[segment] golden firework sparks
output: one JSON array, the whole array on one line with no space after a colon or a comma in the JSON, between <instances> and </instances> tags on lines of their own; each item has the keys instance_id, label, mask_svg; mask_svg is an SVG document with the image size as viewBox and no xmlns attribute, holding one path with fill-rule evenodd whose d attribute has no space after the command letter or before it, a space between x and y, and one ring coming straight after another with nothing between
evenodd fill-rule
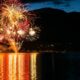
<instances>
[{"instance_id":1,"label":"golden firework sparks","mask_svg":"<svg viewBox=\"0 0 80 80\"><path fill-rule=\"evenodd\" d=\"M18 43L23 37L24 39L24 37L28 30L29 26L29 22L26 15L25 16L24 12L28 12L20 5L18 5L18 6L14 4L9 5L5 4L2 5L2 10L1 8L2 12L0 14L0 38L1 36L0 41L3 41L4 38L5 40L9 41L9 44L15 47L16 47L16 44L13 45L13 43ZM13 48L13 51L14 49L16 53L17 48Z\"/></svg>"},{"instance_id":2,"label":"golden firework sparks","mask_svg":"<svg viewBox=\"0 0 80 80\"><path fill-rule=\"evenodd\" d=\"M2 42L7 41L10 45L12 49L13 47L13 51L17 52L20 48L21 45L24 38L31 41L36 40L38 38L38 34L40 30L39 28L35 27L34 28L28 18L28 15L24 13L28 13L28 12L21 3L16 0L5 0L3 4L1 6L0 21L0 42Z\"/></svg>"}]
</instances>

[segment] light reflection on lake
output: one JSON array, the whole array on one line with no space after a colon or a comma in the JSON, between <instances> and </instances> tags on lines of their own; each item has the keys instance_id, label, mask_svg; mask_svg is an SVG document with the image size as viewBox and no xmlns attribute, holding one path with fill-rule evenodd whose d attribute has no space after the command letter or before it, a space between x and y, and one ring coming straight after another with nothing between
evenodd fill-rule
<instances>
[{"instance_id":1,"label":"light reflection on lake","mask_svg":"<svg viewBox=\"0 0 80 80\"><path fill-rule=\"evenodd\" d=\"M5 53L7 54L0 53L0 80L30 80L30 53L18 53L20 54L12 53L11 54Z\"/></svg>"}]
</instances>

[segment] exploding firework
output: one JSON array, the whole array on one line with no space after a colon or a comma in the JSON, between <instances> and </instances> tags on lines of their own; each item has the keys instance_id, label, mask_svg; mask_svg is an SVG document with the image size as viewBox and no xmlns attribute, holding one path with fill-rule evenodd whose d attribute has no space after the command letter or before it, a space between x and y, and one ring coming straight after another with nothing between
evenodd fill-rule
<instances>
[{"instance_id":1,"label":"exploding firework","mask_svg":"<svg viewBox=\"0 0 80 80\"><path fill-rule=\"evenodd\" d=\"M7 42L5 41L9 42L10 46L12 47L14 51L18 51L19 48L20 49L23 39L26 38L28 40L32 40L30 41L37 39L38 38L38 34L37 36L39 29L40 28L34 27L33 28L29 20L28 19L28 15L24 14L29 12L24 8L25 7L21 4L19 2L17 6L16 2L17 4L17 0L12 1L14 0L8 0L4 2L1 6L0 21L0 42ZM17 48L16 46L18 46L18 49Z\"/></svg>"},{"instance_id":2,"label":"exploding firework","mask_svg":"<svg viewBox=\"0 0 80 80\"><path fill-rule=\"evenodd\" d=\"M27 40L32 41L37 40L39 38L40 28L38 27L30 27L28 33L26 37Z\"/></svg>"},{"instance_id":3,"label":"exploding firework","mask_svg":"<svg viewBox=\"0 0 80 80\"><path fill-rule=\"evenodd\" d=\"M1 33L5 34L4 35L3 34L4 38L8 38L13 39L17 41L17 40L21 40L20 39L24 34L25 36L25 31L26 33L29 27L29 25L27 17L23 14L24 12L24 10L18 6L18 7L15 5L7 6L9 5L4 5L2 8L1 21L1 22L0 26L1 24L0 31L3 31Z\"/></svg>"},{"instance_id":4,"label":"exploding firework","mask_svg":"<svg viewBox=\"0 0 80 80\"><path fill-rule=\"evenodd\" d=\"M24 15L25 10L20 6L14 5L15 4L10 5L4 4L2 7L2 12L0 18L0 35L1 39L0 37L0 42L3 42L3 40L6 40L11 43L9 44L13 46L17 43L21 41L25 36L25 35L27 32L30 25L28 21L27 16ZM13 45L13 41L15 44Z\"/></svg>"}]
</instances>

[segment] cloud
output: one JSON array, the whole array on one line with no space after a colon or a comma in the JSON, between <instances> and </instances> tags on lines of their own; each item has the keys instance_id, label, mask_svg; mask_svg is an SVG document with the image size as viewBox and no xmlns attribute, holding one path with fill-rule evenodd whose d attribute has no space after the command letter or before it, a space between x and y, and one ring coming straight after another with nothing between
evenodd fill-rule
<instances>
[{"instance_id":1,"label":"cloud","mask_svg":"<svg viewBox=\"0 0 80 80\"><path fill-rule=\"evenodd\" d=\"M52 0L55 4L69 4L72 0ZM74 1L74 0L73 0Z\"/></svg>"},{"instance_id":2,"label":"cloud","mask_svg":"<svg viewBox=\"0 0 80 80\"><path fill-rule=\"evenodd\" d=\"M22 0L23 3L27 3L28 1L28 3L41 2L51 1L55 4L57 5L61 4L65 4L69 5L70 2L75 0Z\"/></svg>"}]
</instances>

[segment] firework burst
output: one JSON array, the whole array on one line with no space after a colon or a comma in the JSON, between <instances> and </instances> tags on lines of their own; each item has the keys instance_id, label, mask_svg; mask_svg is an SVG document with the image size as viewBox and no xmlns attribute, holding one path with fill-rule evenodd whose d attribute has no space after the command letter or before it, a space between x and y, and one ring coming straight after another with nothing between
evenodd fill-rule
<instances>
[{"instance_id":1,"label":"firework burst","mask_svg":"<svg viewBox=\"0 0 80 80\"><path fill-rule=\"evenodd\" d=\"M20 47L24 38L26 38L28 40L32 41L37 39L38 37L38 33L40 30L40 29L36 27L32 27L32 26L29 20L28 19L28 15L26 15L24 14L29 12L24 8L25 7L21 4L19 2L17 6L16 2L17 4L17 0L12 1L14 0L7 0L9 1L5 1L5 3L3 3L1 7L0 20L0 42L8 41L10 45L10 47L11 45L13 49L14 48L14 52L15 51L19 50L15 48L14 47L18 45L18 47L20 50Z\"/></svg>"},{"instance_id":2,"label":"firework burst","mask_svg":"<svg viewBox=\"0 0 80 80\"><path fill-rule=\"evenodd\" d=\"M38 39L39 38L40 28L35 26L36 27L30 27L27 35L26 34L26 39L30 41L33 41Z\"/></svg>"}]
</instances>

